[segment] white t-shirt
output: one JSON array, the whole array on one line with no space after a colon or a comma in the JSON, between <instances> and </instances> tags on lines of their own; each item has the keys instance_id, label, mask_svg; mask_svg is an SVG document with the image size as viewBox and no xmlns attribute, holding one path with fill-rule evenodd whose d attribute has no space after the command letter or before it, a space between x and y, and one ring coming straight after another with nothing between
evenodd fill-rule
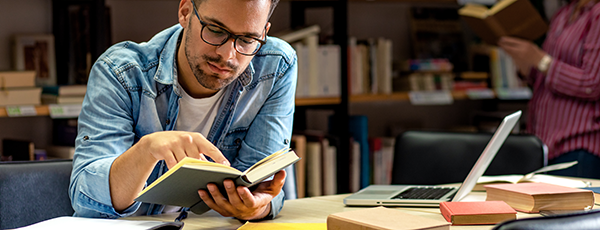
<instances>
[{"instance_id":1,"label":"white t-shirt","mask_svg":"<svg viewBox=\"0 0 600 230\"><path fill-rule=\"evenodd\" d=\"M175 127L175 130L182 131L198 132L205 136L207 136L218 111L220 105L223 99L224 89L219 90L216 94L210 97L206 98L197 99L190 96L182 88L182 97L180 100L179 112Z\"/></svg>"},{"instance_id":2,"label":"white t-shirt","mask_svg":"<svg viewBox=\"0 0 600 230\"><path fill-rule=\"evenodd\" d=\"M225 89L221 89L213 96L206 98L197 99L190 96L182 88L182 98L180 99L179 114L175 126L175 130L180 131L198 132L205 136L207 136L218 111L220 105L222 101ZM168 205L166 205L162 213L167 213L180 211L181 207Z\"/></svg>"}]
</instances>

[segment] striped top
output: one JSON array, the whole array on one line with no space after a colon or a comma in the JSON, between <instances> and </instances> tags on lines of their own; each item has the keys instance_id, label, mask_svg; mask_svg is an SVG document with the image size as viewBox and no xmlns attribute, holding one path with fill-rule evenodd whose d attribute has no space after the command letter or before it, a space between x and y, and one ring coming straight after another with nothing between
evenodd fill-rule
<instances>
[{"instance_id":1,"label":"striped top","mask_svg":"<svg viewBox=\"0 0 600 230\"><path fill-rule=\"evenodd\" d=\"M533 96L529 103L528 131L539 137L549 148L549 159L553 159L563 153L574 150L584 149L600 157L600 4L596 4L592 1L582 9L579 16L575 21L569 22L569 18L576 5L577 1L573 1L557 12L551 21L550 28L542 48L554 59L545 75L533 69L527 82L533 87Z\"/></svg>"}]
</instances>

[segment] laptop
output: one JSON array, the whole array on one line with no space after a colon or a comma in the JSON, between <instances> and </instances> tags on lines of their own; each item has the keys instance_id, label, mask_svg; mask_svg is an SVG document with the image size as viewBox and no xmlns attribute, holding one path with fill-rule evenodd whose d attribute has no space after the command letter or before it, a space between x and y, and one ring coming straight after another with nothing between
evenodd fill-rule
<instances>
[{"instance_id":1,"label":"laptop","mask_svg":"<svg viewBox=\"0 0 600 230\"><path fill-rule=\"evenodd\" d=\"M460 201L470 192L476 184L478 179L482 176L511 131L518 122L522 112L520 110L506 116L503 120L464 181L460 187L420 185L370 185L349 196L344 199L344 204L348 206L410 206L433 207L438 207L440 202L451 201Z\"/></svg>"}]
</instances>

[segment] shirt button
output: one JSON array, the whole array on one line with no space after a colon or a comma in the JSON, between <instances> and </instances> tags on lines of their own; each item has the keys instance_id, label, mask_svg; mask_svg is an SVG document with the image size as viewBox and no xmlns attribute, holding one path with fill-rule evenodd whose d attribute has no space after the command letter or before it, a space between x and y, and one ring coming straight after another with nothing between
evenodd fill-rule
<instances>
[{"instance_id":1,"label":"shirt button","mask_svg":"<svg viewBox=\"0 0 600 230\"><path fill-rule=\"evenodd\" d=\"M289 144L289 139L285 139L284 142L284 144L287 144L285 145Z\"/></svg>"},{"instance_id":2,"label":"shirt button","mask_svg":"<svg viewBox=\"0 0 600 230\"><path fill-rule=\"evenodd\" d=\"M233 142L237 145L239 145L241 143L241 139L237 138L239 139L237 139Z\"/></svg>"},{"instance_id":3,"label":"shirt button","mask_svg":"<svg viewBox=\"0 0 600 230\"><path fill-rule=\"evenodd\" d=\"M83 140L89 140L89 135L88 137L87 135L83 137Z\"/></svg>"},{"instance_id":4,"label":"shirt button","mask_svg":"<svg viewBox=\"0 0 600 230\"><path fill-rule=\"evenodd\" d=\"M590 88L586 88L585 91L587 94L591 94L592 93L592 89Z\"/></svg>"},{"instance_id":5,"label":"shirt button","mask_svg":"<svg viewBox=\"0 0 600 230\"><path fill-rule=\"evenodd\" d=\"M170 119L167 119L166 122L167 125L171 124L170 123Z\"/></svg>"}]
</instances>

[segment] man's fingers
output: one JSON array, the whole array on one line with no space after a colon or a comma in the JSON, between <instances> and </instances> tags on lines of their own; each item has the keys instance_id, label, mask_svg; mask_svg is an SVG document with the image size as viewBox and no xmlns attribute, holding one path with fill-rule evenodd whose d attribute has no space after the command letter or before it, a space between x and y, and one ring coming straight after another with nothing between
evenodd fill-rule
<instances>
[{"instance_id":1,"label":"man's fingers","mask_svg":"<svg viewBox=\"0 0 600 230\"><path fill-rule=\"evenodd\" d=\"M223 164L229 166L230 166L230 164L228 160L223 155L217 147L215 146L202 135L198 133L198 135L194 136L194 142L195 142L199 152L209 157L215 161L217 163Z\"/></svg>"},{"instance_id":2,"label":"man's fingers","mask_svg":"<svg viewBox=\"0 0 600 230\"><path fill-rule=\"evenodd\" d=\"M191 157L196 159L200 159L200 154L197 146L194 141L194 137L191 134L187 133L182 135L182 145L184 149L186 156Z\"/></svg>"}]
</instances>

